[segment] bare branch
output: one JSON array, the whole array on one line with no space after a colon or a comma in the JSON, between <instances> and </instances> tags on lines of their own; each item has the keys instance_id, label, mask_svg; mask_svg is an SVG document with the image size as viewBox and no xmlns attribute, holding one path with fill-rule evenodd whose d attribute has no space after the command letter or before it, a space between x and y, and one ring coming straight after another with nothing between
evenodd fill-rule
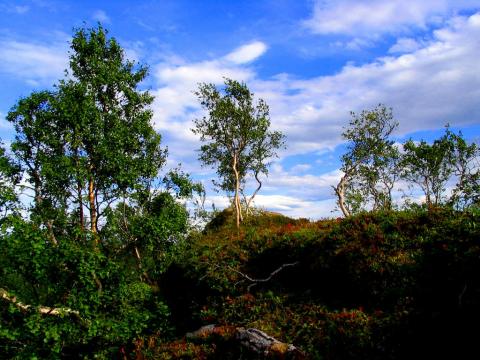
<instances>
[{"instance_id":1,"label":"bare branch","mask_svg":"<svg viewBox=\"0 0 480 360\"><path fill-rule=\"evenodd\" d=\"M267 278L261 279L255 279L233 268L229 267L228 268L232 271L238 274L248 281L252 282L253 283L248 286L247 290L250 291L251 288L259 283L269 282L272 278L285 268L295 266L299 264L299 261L297 261L293 263L287 263L282 265L278 268L272 272L270 274Z\"/></svg>"},{"instance_id":2,"label":"bare branch","mask_svg":"<svg viewBox=\"0 0 480 360\"><path fill-rule=\"evenodd\" d=\"M12 295L4 289L0 288L0 298L4 299L13 304L18 308L24 311L28 311L29 309L36 308L38 312L45 315L49 315L58 316L66 314L74 315L80 319L80 314L78 311L68 308L60 307L56 308L54 307L40 306L36 307L32 305L28 305L18 301L16 297Z\"/></svg>"}]
</instances>

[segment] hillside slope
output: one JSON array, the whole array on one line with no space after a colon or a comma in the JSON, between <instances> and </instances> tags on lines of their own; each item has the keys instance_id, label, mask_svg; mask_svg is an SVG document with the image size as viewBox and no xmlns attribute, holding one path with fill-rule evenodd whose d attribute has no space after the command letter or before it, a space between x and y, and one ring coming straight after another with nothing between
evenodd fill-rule
<instances>
[{"instance_id":1,"label":"hillside slope","mask_svg":"<svg viewBox=\"0 0 480 360\"><path fill-rule=\"evenodd\" d=\"M203 233L193 237L186 252L169 270L163 280L163 288L169 290L166 296L171 309L178 336L207 324L219 324L228 327L257 328L282 341L295 344L310 359L391 359L444 356L461 358L474 348L476 336L469 329L475 328L480 318L480 215L473 213L463 213L440 209L431 211L364 214L345 219L319 221L295 220L277 214L265 214L253 217L237 232L227 212L219 214ZM237 358L250 356L232 342L231 333L225 332L191 343L183 338L174 342L150 347L153 358Z\"/></svg>"}]
</instances>

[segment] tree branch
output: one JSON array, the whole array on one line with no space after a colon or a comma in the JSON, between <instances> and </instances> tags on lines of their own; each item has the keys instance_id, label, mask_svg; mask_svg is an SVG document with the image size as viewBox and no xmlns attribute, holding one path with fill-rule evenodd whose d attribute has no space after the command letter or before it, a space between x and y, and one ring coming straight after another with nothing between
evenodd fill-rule
<instances>
[{"instance_id":1,"label":"tree branch","mask_svg":"<svg viewBox=\"0 0 480 360\"><path fill-rule=\"evenodd\" d=\"M296 262L283 264L278 268L272 272L270 274L267 278L261 279L255 279L233 268L229 267L230 270L238 274L248 281L252 282L253 283L248 286L247 291L250 291L251 288L259 283L269 282L272 278L285 268L295 266L299 264L301 262L297 261Z\"/></svg>"},{"instance_id":2,"label":"tree branch","mask_svg":"<svg viewBox=\"0 0 480 360\"><path fill-rule=\"evenodd\" d=\"M53 307L41 306L37 306L37 311L42 314L47 315L59 316L65 314L74 315L80 319L81 319L80 314L78 311L69 308L59 307L57 308ZM28 305L18 301L16 297L0 287L0 298L4 299L13 304L18 308L24 311L29 311L27 310L31 309L36 307L32 305Z\"/></svg>"},{"instance_id":3,"label":"tree branch","mask_svg":"<svg viewBox=\"0 0 480 360\"><path fill-rule=\"evenodd\" d=\"M251 203L257 194L260 190L262 186L262 182L259 180L258 175L258 170L257 172L256 170L254 175L256 180L258 184L258 186L252 195L249 199L246 205L246 210L248 216L250 208Z\"/></svg>"}]
</instances>

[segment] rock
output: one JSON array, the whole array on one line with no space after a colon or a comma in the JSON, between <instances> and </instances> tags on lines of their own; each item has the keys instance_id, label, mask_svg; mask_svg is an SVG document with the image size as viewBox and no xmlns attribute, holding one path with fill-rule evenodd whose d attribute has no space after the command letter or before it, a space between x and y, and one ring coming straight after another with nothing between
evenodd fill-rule
<instances>
[{"instance_id":1,"label":"rock","mask_svg":"<svg viewBox=\"0 0 480 360\"><path fill-rule=\"evenodd\" d=\"M246 348L255 353L269 357L295 359L302 359L305 357L302 352L292 345L281 342L262 331L254 328L245 329L241 328L237 328L236 336L241 345Z\"/></svg>"},{"instance_id":2,"label":"rock","mask_svg":"<svg viewBox=\"0 0 480 360\"><path fill-rule=\"evenodd\" d=\"M246 329L241 327L238 328L230 326L218 326L214 324L210 324L202 327L196 331L187 333L186 338L191 340L196 339L205 339L212 335L217 335L223 338L231 338L238 342L240 346L255 354L268 357L268 358L291 359L304 359L305 355L301 351L291 344L284 343L272 337L260 330L253 328Z\"/></svg>"}]
</instances>

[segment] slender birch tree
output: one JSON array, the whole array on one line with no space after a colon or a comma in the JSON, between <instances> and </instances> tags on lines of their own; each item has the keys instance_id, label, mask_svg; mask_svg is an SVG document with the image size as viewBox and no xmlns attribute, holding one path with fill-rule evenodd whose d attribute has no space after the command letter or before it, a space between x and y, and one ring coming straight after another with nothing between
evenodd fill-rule
<instances>
[{"instance_id":1,"label":"slender birch tree","mask_svg":"<svg viewBox=\"0 0 480 360\"><path fill-rule=\"evenodd\" d=\"M257 188L246 202L249 207L251 202L262 186L259 175L268 173L268 160L277 155L277 150L284 146L284 135L278 131L269 131L270 125L269 108L265 101L261 99L255 103L253 94L244 83L229 79L225 79L225 88L220 90L213 84L200 84L199 89L195 92L203 108L207 111L207 115L202 118L194 120L195 126L192 130L196 135L200 135L200 140L205 143L200 148L199 160L206 166L215 166L220 180L214 183L217 188L233 193L233 204L235 211L237 228L243 220L242 208L240 196L244 191L245 182L247 174L251 172L258 184Z\"/></svg>"},{"instance_id":2,"label":"slender birch tree","mask_svg":"<svg viewBox=\"0 0 480 360\"><path fill-rule=\"evenodd\" d=\"M353 212L365 209L366 204L370 203L373 210L384 209L390 209L392 205L392 190L399 177L398 173L399 153L390 137L392 133L399 124L394 119L391 110L380 103L375 109L365 110L358 114L351 112L352 119L342 135L347 142L347 152L341 157L343 175L337 185L333 187L337 197L337 203L344 216L348 216Z\"/></svg>"}]
</instances>

